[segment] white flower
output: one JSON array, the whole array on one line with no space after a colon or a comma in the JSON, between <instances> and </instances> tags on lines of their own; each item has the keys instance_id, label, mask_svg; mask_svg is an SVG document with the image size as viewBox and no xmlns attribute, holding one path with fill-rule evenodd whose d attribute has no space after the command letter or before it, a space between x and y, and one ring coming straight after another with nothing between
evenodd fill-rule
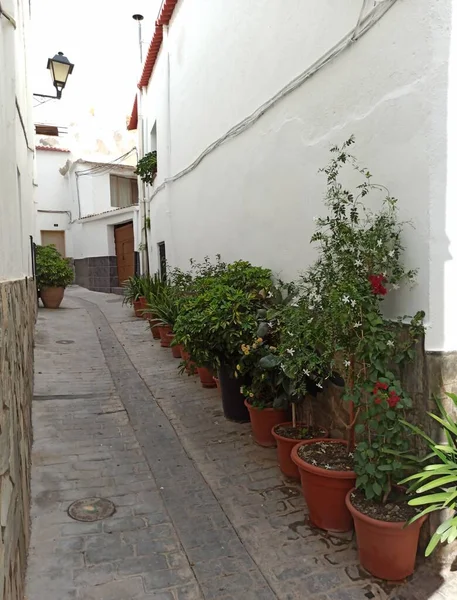
<instances>
[{"instance_id":1,"label":"white flower","mask_svg":"<svg viewBox=\"0 0 457 600\"><path fill-rule=\"evenodd\" d=\"M289 348L286 350L287 354L288 352L290 356L293 356L295 352L295 349L291 348Z\"/></svg>"},{"instance_id":2,"label":"white flower","mask_svg":"<svg viewBox=\"0 0 457 600\"><path fill-rule=\"evenodd\" d=\"M329 464L325 464L324 467L326 469L331 469L331 466Z\"/></svg>"},{"instance_id":3,"label":"white flower","mask_svg":"<svg viewBox=\"0 0 457 600\"><path fill-rule=\"evenodd\" d=\"M285 366L282 362L280 365L282 370L285 371Z\"/></svg>"},{"instance_id":4,"label":"white flower","mask_svg":"<svg viewBox=\"0 0 457 600\"><path fill-rule=\"evenodd\" d=\"M382 272L382 275L384 278L387 277L387 272Z\"/></svg>"},{"instance_id":5,"label":"white flower","mask_svg":"<svg viewBox=\"0 0 457 600\"><path fill-rule=\"evenodd\" d=\"M294 302L289 305L292 307L297 307L299 306L298 303L299 302Z\"/></svg>"},{"instance_id":6,"label":"white flower","mask_svg":"<svg viewBox=\"0 0 457 600\"><path fill-rule=\"evenodd\" d=\"M293 337L293 333L289 331L287 331L288 335L292 337Z\"/></svg>"},{"instance_id":7,"label":"white flower","mask_svg":"<svg viewBox=\"0 0 457 600\"><path fill-rule=\"evenodd\" d=\"M303 374L304 372L305 376L309 376L310 374L309 370L305 369L303 369Z\"/></svg>"},{"instance_id":8,"label":"white flower","mask_svg":"<svg viewBox=\"0 0 457 600\"><path fill-rule=\"evenodd\" d=\"M273 295L271 291L269 291L267 295L267 298L271 298Z\"/></svg>"},{"instance_id":9,"label":"white flower","mask_svg":"<svg viewBox=\"0 0 457 600\"><path fill-rule=\"evenodd\" d=\"M350 302L350 300L349 296L345 294L342 298L342 302L346 304Z\"/></svg>"},{"instance_id":10,"label":"white flower","mask_svg":"<svg viewBox=\"0 0 457 600\"><path fill-rule=\"evenodd\" d=\"M356 305L356 300L352 299L351 302L350 301L352 307L355 307Z\"/></svg>"},{"instance_id":11,"label":"white flower","mask_svg":"<svg viewBox=\"0 0 457 600\"><path fill-rule=\"evenodd\" d=\"M310 317L307 321L308 325L309 324L313 321L313 317Z\"/></svg>"},{"instance_id":12,"label":"white flower","mask_svg":"<svg viewBox=\"0 0 457 600\"><path fill-rule=\"evenodd\" d=\"M362 326L362 323L360 322L358 322L353 325L354 328L358 328Z\"/></svg>"},{"instance_id":13,"label":"white flower","mask_svg":"<svg viewBox=\"0 0 457 600\"><path fill-rule=\"evenodd\" d=\"M321 300L322 299L320 294L315 294L314 299L316 302L320 302Z\"/></svg>"},{"instance_id":14,"label":"white flower","mask_svg":"<svg viewBox=\"0 0 457 600\"><path fill-rule=\"evenodd\" d=\"M396 283L394 283L392 287L395 291L396 290L400 289L400 285Z\"/></svg>"},{"instance_id":15,"label":"white flower","mask_svg":"<svg viewBox=\"0 0 457 600\"><path fill-rule=\"evenodd\" d=\"M317 465L317 461L314 459L312 459L311 462L311 464L316 465Z\"/></svg>"},{"instance_id":16,"label":"white flower","mask_svg":"<svg viewBox=\"0 0 457 600\"><path fill-rule=\"evenodd\" d=\"M313 222L316 222L314 223L318 222L319 218L318 216L314 216L313 218Z\"/></svg>"},{"instance_id":17,"label":"white flower","mask_svg":"<svg viewBox=\"0 0 457 600\"><path fill-rule=\"evenodd\" d=\"M387 346L392 347L394 346L394 342L392 340L388 340L387 342Z\"/></svg>"},{"instance_id":18,"label":"white flower","mask_svg":"<svg viewBox=\"0 0 457 600\"><path fill-rule=\"evenodd\" d=\"M387 262L388 260L389 259L385 256L383 256L382 261L383 262Z\"/></svg>"},{"instance_id":19,"label":"white flower","mask_svg":"<svg viewBox=\"0 0 457 600\"><path fill-rule=\"evenodd\" d=\"M395 252L396 251L392 250L388 253L389 257L393 258L395 254Z\"/></svg>"},{"instance_id":20,"label":"white flower","mask_svg":"<svg viewBox=\"0 0 457 600\"><path fill-rule=\"evenodd\" d=\"M268 324L269 328L273 328L274 327L274 323L272 321L268 322Z\"/></svg>"},{"instance_id":21,"label":"white flower","mask_svg":"<svg viewBox=\"0 0 457 600\"><path fill-rule=\"evenodd\" d=\"M354 265L358 267L362 266L362 261L359 259L357 259L354 264L356 264Z\"/></svg>"},{"instance_id":22,"label":"white flower","mask_svg":"<svg viewBox=\"0 0 457 600\"><path fill-rule=\"evenodd\" d=\"M378 239L380 240L377 240L377 246L380 247L381 247L383 243L382 240Z\"/></svg>"},{"instance_id":23,"label":"white flower","mask_svg":"<svg viewBox=\"0 0 457 600\"><path fill-rule=\"evenodd\" d=\"M349 452L348 455L350 458L353 458L354 454L353 452Z\"/></svg>"},{"instance_id":24,"label":"white flower","mask_svg":"<svg viewBox=\"0 0 457 600\"><path fill-rule=\"evenodd\" d=\"M309 305L309 309L312 310L314 310L314 304L310 303Z\"/></svg>"},{"instance_id":25,"label":"white flower","mask_svg":"<svg viewBox=\"0 0 457 600\"><path fill-rule=\"evenodd\" d=\"M351 363L349 360L345 360L344 362L344 366L347 367L348 367L352 364Z\"/></svg>"},{"instance_id":26,"label":"white flower","mask_svg":"<svg viewBox=\"0 0 457 600\"><path fill-rule=\"evenodd\" d=\"M322 383L316 382L317 387L321 389L323 388L323 387Z\"/></svg>"}]
</instances>

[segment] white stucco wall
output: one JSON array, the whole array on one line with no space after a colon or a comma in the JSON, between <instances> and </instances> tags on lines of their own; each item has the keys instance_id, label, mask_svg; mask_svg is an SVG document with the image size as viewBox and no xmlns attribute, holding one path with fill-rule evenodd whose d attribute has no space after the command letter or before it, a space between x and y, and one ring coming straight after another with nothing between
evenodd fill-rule
<instances>
[{"instance_id":1,"label":"white stucco wall","mask_svg":"<svg viewBox=\"0 0 457 600\"><path fill-rule=\"evenodd\" d=\"M63 176L59 171L72 158L70 153L36 149L36 185L34 189L34 201L36 214L35 229L36 227L35 238L37 242L41 244L41 231L53 230L58 231L65 231L65 248L67 257L73 257L73 249L71 223L75 217L68 176Z\"/></svg>"},{"instance_id":2,"label":"white stucco wall","mask_svg":"<svg viewBox=\"0 0 457 600\"><path fill-rule=\"evenodd\" d=\"M424 0L398 0L371 30L292 93L279 101L250 128L211 153L189 174L161 190L151 201L151 262L157 266L156 244L164 239L170 262L185 267L189 259L220 253L226 261L242 257L269 267L285 278L293 278L316 257L308 241L314 230L312 216L322 214L325 179L317 170L328 162L330 146L355 134L357 142L354 151L364 166L399 199L400 219L413 221L414 228L405 228L406 264L420 269L418 285L391 296L387 307L390 314L412 314L419 309L425 310L431 326L425 341L429 350L457 350L457 318L451 313L457 273L451 250L457 239L453 167L446 175L446 163L455 164L455 149L449 129L453 109L448 101L451 0L434 3ZM146 94L144 112L149 124L157 120L158 170L156 188L163 182L170 149L170 176L188 166L206 147L273 96L281 88L337 43L356 23L363 0L290 0L285 8L274 0L261 1L183 0L177 5ZM167 104L168 59L170 100Z\"/></svg>"},{"instance_id":3,"label":"white stucco wall","mask_svg":"<svg viewBox=\"0 0 457 600\"><path fill-rule=\"evenodd\" d=\"M28 86L27 73L27 46L29 23L28 2L3 1L2 8L16 21L16 29L4 16L0 17L0 189L0 280L15 279L30 275L32 271L31 263L30 236L34 234L34 217L32 191L34 154L33 149L33 132L31 116L31 91Z\"/></svg>"}]
</instances>

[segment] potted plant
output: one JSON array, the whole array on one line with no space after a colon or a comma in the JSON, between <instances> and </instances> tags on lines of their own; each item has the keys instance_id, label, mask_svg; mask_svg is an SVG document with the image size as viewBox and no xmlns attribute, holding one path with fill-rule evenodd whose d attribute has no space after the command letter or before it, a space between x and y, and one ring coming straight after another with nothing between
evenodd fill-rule
<instances>
[{"instance_id":1,"label":"potted plant","mask_svg":"<svg viewBox=\"0 0 457 600\"><path fill-rule=\"evenodd\" d=\"M309 341L320 340L318 356L314 355L314 343L304 347L309 354L310 373L315 367L315 361L323 360L322 384L331 374L336 364L343 370L345 385L344 398L349 405L348 440L304 443L294 449L292 456L300 470L304 495L310 509L310 519L320 527L342 531L351 528L351 501L360 497L377 511L381 525L384 506L391 500L399 474L397 462L383 450L387 441L400 450L408 441L401 436L400 416L411 402L400 386L399 367L414 356L414 345L422 333L423 312L412 318L403 318L396 322L384 318L381 308L384 296L415 276L415 271L407 271L401 261L402 250L401 237L403 224L398 222L396 202L383 187L372 183L370 171L359 167L354 157L348 153L348 148L354 141L352 137L341 147L332 148L333 157L324 170L327 176L326 204L329 216L315 219L318 228L311 241L319 243L319 257L302 279L302 301L307 318ZM344 188L339 179L340 171L344 165L351 165L362 178L355 193ZM366 203L369 192L385 194L380 210L371 212ZM387 394L386 398L378 396L381 389ZM372 535L373 545L378 539Z\"/></svg>"},{"instance_id":2,"label":"potted plant","mask_svg":"<svg viewBox=\"0 0 457 600\"><path fill-rule=\"evenodd\" d=\"M174 287L169 285L162 285L155 290L149 293L149 301L147 305L147 309L153 316L150 321L158 327L161 341L161 346L168 349L174 339L173 327L178 317L180 309L180 295Z\"/></svg>"},{"instance_id":3,"label":"potted plant","mask_svg":"<svg viewBox=\"0 0 457 600\"><path fill-rule=\"evenodd\" d=\"M136 169L134 172L134 174L139 176L142 180L144 182L149 185L152 185L155 179L157 172L157 154L156 150L148 153L142 158L138 161Z\"/></svg>"},{"instance_id":4,"label":"potted plant","mask_svg":"<svg viewBox=\"0 0 457 600\"><path fill-rule=\"evenodd\" d=\"M237 369L240 347L245 339L255 334L257 327L256 314L262 303L263 294L271 285L271 274L268 270L255 267L244 261L239 261L226 266L214 274L197 278L194 282L192 291L185 300L175 326L177 341L182 344L199 368L204 367L219 373L223 407L226 418L238 421L247 421L249 417L240 388L243 383Z\"/></svg>"},{"instance_id":5,"label":"potted plant","mask_svg":"<svg viewBox=\"0 0 457 600\"><path fill-rule=\"evenodd\" d=\"M422 429L406 421L401 422L425 441L430 451L426 456L419 457L409 454L406 461L407 465L412 463L416 472L400 482L401 486L408 484L409 504L417 511L407 524L412 526L416 521L420 525L429 514L438 511L444 512L444 519L433 534L425 551L425 556L429 557L439 544L452 544L457 538L457 521L456 517L457 503L457 423L455 417L448 412L440 399L436 397L435 400L440 414L428 413L440 426L438 442L429 437ZM448 397L457 409L457 394L447 393Z\"/></svg>"},{"instance_id":6,"label":"potted plant","mask_svg":"<svg viewBox=\"0 0 457 600\"><path fill-rule=\"evenodd\" d=\"M36 250L36 275L37 285L41 299L45 308L51 308L55 309L59 307L63 299L65 288L73 282L74 274L68 260L62 257L54 245L42 246L37 245Z\"/></svg>"},{"instance_id":7,"label":"potted plant","mask_svg":"<svg viewBox=\"0 0 457 600\"><path fill-rule=\"evenodd\" d=\"M123 303L133 307L135 316L138 318L143 318L141 307L141 303L139 299L142 292L141 281L139 276L135 275L130 277L124 282L122 284L124 291Z\"/></svg>"},{"instance_id":8,"label":"potted plant","mask_svg":"<svg viewBox=\"0 0 457 600\"><path fill-rule=\"evenodd\" d=\"M161 276L158 272L152 275L142 276L142 295L140 300L142 308L141 310L143 318L147 319L150 330L154 339L160 339L159 323L157 317L153 312L152 307L153 298L168 284Z\"/></svg>"}]
</instances>

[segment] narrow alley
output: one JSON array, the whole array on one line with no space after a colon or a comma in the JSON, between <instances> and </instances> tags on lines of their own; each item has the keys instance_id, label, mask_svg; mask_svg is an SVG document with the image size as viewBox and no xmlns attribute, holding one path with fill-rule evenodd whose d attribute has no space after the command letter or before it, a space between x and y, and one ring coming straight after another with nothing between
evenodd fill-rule
<instances>
[{"instance_id":1,"label":"narrow alley","mask_svg":"<svg viewBox=\"0 0 457 600\"><path fill-rule=\"evenodd\" d=\"M34 431L32 489L32 536L28 570L27 600L241 600L443 600L457 597L457 581L452 576L445 583L421 563L413 579L398 587L374 580L361 570L352 536L332 537L308 526L300 486L283 479L276 465L276 450L257 447L251 439L249 424L241 425L224 420L217 391L202 389L196 378L179 374L176 360L152 338L145 322L135 318L119 296L68 288L61 311L39 309L35 354ZM107 518L85 522L72 519L67 512L72 502L93 498L105 498L114 504L115 513ZM97 503L88 502L83 517L97 511Z\"/></svg>"}]
</instances>

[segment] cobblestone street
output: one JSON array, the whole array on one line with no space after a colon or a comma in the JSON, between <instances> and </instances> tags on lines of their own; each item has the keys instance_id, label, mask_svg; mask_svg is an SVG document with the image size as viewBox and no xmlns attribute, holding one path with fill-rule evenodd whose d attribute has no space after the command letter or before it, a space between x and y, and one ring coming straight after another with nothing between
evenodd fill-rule
<instances>
[{"instance_id":1,"label":"cobblestone street","mask_svg":"<svg viewBox=\"0 0 457 600\"><path fill-rule=\"evenodd\" d=\"M400 586L374 580L360 568L353 536L327 536L309 525L300 486L284 479L276 465L276 450L257 447L252 441L249 424L238 425L224 420L217 390L203 390L197 378L178 374L178 361L152 337L144 321L134 318L131 310L122 305L122 298L74 287L67 289L61 310L39 310L35 355L32 539L29 557L27 600L449 600L457 598L457 576L438 576L420 559L415 577ZM71 519L66 512L72 501L91 497L106 497L117 506L114 516L88 524Z\"/></svg>"}]
</instances>

